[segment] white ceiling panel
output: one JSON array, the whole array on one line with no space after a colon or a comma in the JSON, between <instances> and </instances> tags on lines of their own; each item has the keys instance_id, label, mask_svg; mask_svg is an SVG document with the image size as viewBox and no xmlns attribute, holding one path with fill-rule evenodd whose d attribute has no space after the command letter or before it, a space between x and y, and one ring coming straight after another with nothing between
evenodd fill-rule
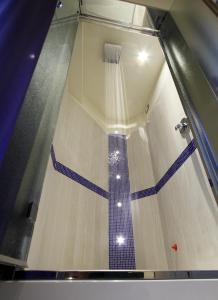
<instances>
[{"instance_id":1,"label":"white ceiling panel","mask_svg":"<svg viewBox=\"0 0 218 300\"><path fill-rule=\"evenodd\" d=\"M171 7L174 1L175 0L120 0L123 1L137 4L144 5L161 9L165 10L169 10ZM101 0L103 1L105 0Z\"/></svg>"},{"instance_id":2,"label":"white ceiling panel","mask_svg":"<svg viewBox=\"0 0 218 300\"><path fill-rule=\"evenodd\" d=\"M150 102L150 97L163 64L164 58L158 39L155 37L119 29L103 25L85 22L80 22L75 46L71 64L68 84L69 92L94 118L107 126L116 126L118 109L126 111L120 115L120 123L127 125L136 122L145 112L146 105ZM105 43L119 44L122 48L121 53L121 72L123 91L125 102L120 108L112 103L106 96L106 92L108 83L105 76L107 73L106 65L103 60L103 49ZM112 82L117 80L112 78Z\"/></svg>"}]
</instances>

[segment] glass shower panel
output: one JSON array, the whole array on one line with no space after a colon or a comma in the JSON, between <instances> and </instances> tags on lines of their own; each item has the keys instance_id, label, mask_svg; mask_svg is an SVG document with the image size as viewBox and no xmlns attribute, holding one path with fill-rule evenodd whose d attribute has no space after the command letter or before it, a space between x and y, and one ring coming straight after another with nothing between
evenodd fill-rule
<instances>
[{"instance_id":1,"label":"glass shower panel","mask_svg":"<svg viewBox=\"0 0 218 300\"><path fill-rule=\"evenodd\" d=\"M216 253L218 249L217 207L189 125L176 88L157 37L104 24L91 19L87 20L83 18L79 23L67 78L46 173L35 226L28 259L29 269L68 270L159 270L210 269L212 265L217 268L218 262Z\"/></svg>"},{"instance_id":2,"label":"glass shower panel","mask_svg":"<svg viewBox=\"0 0 218 300\"><path fill-rule=\"evenodd\" d=\"M56 228L56 241L49 237L43 244L44 258L37 262L33 246L30 250L30 266L41 269L46 259L46 249L54 248L48 268L77 269L150 269L157 270L180 269L186 266L194 267L194 260L197 255L198 268L209 266L209 259L201 262L201 252L192 255L191 248L200 248L204 245L200 238L203 228L197 219L193 219L193 213L199 208L199 212L213 231L217 230L208 205L215 205L191 131L187 128L187 135L182 135L175 127L181 129L180 121L186 116L159 43L158 38L93 22L81 21L79 25L70 67L54 139L50 163L47 170L41 202L44 204L52 198L52 213L41 210L37 218L42 221L46 214L48 226ZM41 230L39 220L35 228L33 242L40 239L45 240L45 233ZM187 231L190 227L194 228L195 236L191 238ZM212 234L207 234L208 243L212 241ZM191 203L192 208L187 210L187 203ZM64 250L62 260L60 255Z\"/></svg>"},{"instance_id":3,"label":"glass shower panel","mask_svg":"<svg viewBox=\"0 0 218 300\"><path fill-rule=\"evenodd\" d=\"M61 18L51 25L47 37L43 46L42 50L19 115L14 132L3 163L0 174L1 205L2 217L0 220L0 225L2 234L0 240L0 260L4 256L3 263L6 257L26 262L31 241L34 224L36 217L47 163L50 153L50 148L62 96L66 80L67 74L77 29L78 22L73 19L65 21Z\"/></svg>"}]
</instances>

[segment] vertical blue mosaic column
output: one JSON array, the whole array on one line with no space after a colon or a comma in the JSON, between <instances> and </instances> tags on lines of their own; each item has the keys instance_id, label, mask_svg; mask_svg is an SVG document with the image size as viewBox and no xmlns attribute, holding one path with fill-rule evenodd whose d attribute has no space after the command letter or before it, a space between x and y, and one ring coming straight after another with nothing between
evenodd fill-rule
<instances>
[{"instance_id":1,"label":"vertical blue mosaic column","mask_svg":"<svg viewBox=\"0 0 218 300\"><path fill-rule=\"evenodd\" d=\"M134 245L133 228L131 212L131 198L129 177L126 136L122 135L109 135L109 269L135 269L135 252Z\"/></svg>"}]
</instances>

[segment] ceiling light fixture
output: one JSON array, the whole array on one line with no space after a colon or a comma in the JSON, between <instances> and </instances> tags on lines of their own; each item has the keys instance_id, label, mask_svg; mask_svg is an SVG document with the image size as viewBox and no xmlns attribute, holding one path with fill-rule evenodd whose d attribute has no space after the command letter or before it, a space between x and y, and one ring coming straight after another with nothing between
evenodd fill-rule
<instances>
[{"instance_id":1,"label":"ceiling light fixture","mask_svg":"<svg viewBox=\"0 0 218 300\"><path fill-rule=\"evenodd\" d=\"M120 202L118 202L117 205L117 207L120 207L118 208L122 207L122 203Z\"/></svg>"},{"instance_id":2,"label":"ceiling light fixture","mask_svg":"<svg viewBox=\"0 0 218 300\"><path fill-rule=\"evenodd\" d=\"M147 52L143 51L142 51L140 52L139 52L137 57L139 62L142 63L146 62L147 61L148 61L149 56Z\"/></svg>"},{"instance_id":3,"label":"ceiling light fixture","mask_svg":"<svg viewBox=\"0 0 218 300\"><path fill-rule=\"evenodd\" d=\"M121 177L121 175L119 174L118 175L117 173L116 178L118 181Z\"/></svg>"}]
</instances>

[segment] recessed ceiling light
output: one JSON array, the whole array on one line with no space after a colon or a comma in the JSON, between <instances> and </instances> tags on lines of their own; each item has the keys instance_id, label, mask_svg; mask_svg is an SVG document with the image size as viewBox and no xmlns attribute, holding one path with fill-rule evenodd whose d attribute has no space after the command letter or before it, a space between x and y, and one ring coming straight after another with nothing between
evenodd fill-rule
<instances>
[{"instance_id":1,"label":"recessed ceiling light","mask_svg":"<svg viewBox=\"0 0 218 300\"><path fill-rule=\"evenodd\" d=\"M139 52L137 57L139 62L142 63L146 62L148 60L149 56L147 52L143 51Z\"/></svg>"},{"instance_id":2,"label":"recessed ceiling light","mask_svg":"<svg viewBox=\"0 0 218 300\"><path fill-rule=\"evenodd\" d=\"M125 242L125 238L121 235L119 236L117 236L116 239L116 243L120 246L124 244Z\"/></svg>"},{"instance_id":3,"label":"recessed ceiling light","mask_svg":"<svg viewBox=\"0 0 218 300\"><path fill-rule=\"evenodd\" d=\"M62 1L58 1L57 4L57 8L62 8L63 6L63 5Z\"/></svg>"},{"instance_id":4,"label":"recessed ceiling light","mask_svg":"<svg viewBox=\"0 0 218 300\"><path fill-rule=\"evenodd\" d=\"M117 173L116 178L118 181L121 177L121 175L119 174L118 175Z\"/></svg>"},{"instance_id":5,"label":"recessed ceiling light","mask_svg":"<svg viewBox=\"0 0 218 300\"><path fill-rule=\"evenodd\" d=\"M122 203L120 202L118 202L117 205L117 207L120 207L118 208L122 207Z\"/></svg>"}]
</instances>

